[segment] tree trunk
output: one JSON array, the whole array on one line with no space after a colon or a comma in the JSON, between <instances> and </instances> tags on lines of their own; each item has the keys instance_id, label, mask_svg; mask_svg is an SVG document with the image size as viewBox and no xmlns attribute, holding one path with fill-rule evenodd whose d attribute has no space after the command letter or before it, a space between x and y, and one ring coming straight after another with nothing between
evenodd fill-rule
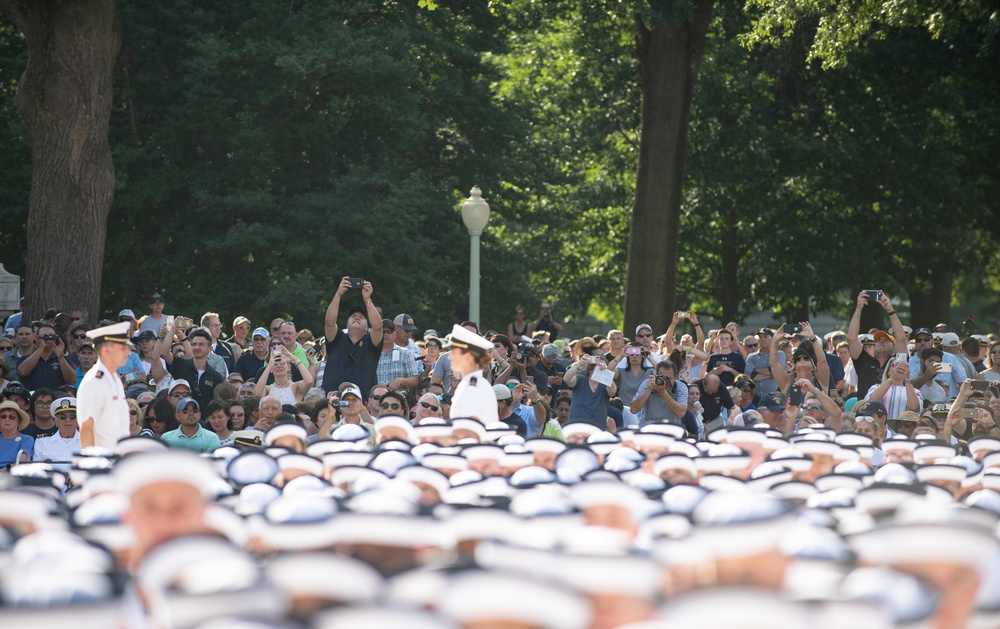
<instances>
[{"instance_id":1,"label":"tree trunk","mask_svg":"<svg viewBox=\"0 0 1000 629\"><path fill-rule=\"evenodd\" d=\"M642 88L641 129L635 198L631 220L624 313L626 331L641 323L650 323L655 330L666 329L675 308L677 277L677 243L689 116L695 81L715 0L695 0L691 20L675 24L659 23L651 30L637 17L637 59Z\"/></svg>"},{"instance_id":2,"label":"tree trunk","mask_svg":"<svg viewBox=\"0 0 1000 629\"><path fill-rule=\"evenodd\" d=\"M922 290L913 286L908 292L911 308L910 325L915 329L922 327L932 328L939 322L949 323L950 308L954 277L952 273L946 272L932 272L928 278L929 288Z\"/></svg>"},{"instance_id":3,"label":"tree trunk","mask_svg":"<svg viewBox=\"0 0 1000 629\"><path fill-rule=\"evenodd\" d=\"M0 8L23 34L29 51L29 61L18 87L16 106L26 125L32 151L32 177L26 243L25 317L38 318L46 308L86 308L93 323L97 321L107 221L114 193L115 179L108 136L109 119L112 103L112 71L121 39L113 0L0 0Z\"/></svg>"},{"instance_id":4,"label":"tree trunk","mask_svg":"<svg viewBox=\"0 0 1000 629\"><path fill-rule=\"evenodd\" d=\"M721 284L718 288L718 298L722 308L721 321L722 325L736 320L741 296L738 284L738 275L741 258L738 242L737 228L735 220L726 220L721 229L721 251L722 277ZM733 218L727 215L727 219Z\"/></svg>"}]
</instances>

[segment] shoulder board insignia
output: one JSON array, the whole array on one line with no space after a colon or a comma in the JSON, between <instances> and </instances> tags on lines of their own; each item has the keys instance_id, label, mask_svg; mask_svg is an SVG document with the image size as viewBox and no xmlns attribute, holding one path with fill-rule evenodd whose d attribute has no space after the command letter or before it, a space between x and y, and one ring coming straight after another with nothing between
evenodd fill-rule
<instances>
[{"instance_id":1,"label":"shoulder board insignia","mask_svg":"<svg viewBox=\"0 0 1000 629\"><path fill-rule=\"evenodd\" d=\"M478 380L478 378L473 376L473 377L470 378L470 386L477 386Z\"/></svg>"},{"instance_id":2,"label":"shoulder board insignia","mask_svg":"<svg viewBox=\"0 0 1000 629\"><path fill-rule=\"evenodd\" d=\"M99 379L103 378L104 374L104 372L100 370L98 370L95 375L95 378Z\"/></svg>"}]
</instances>

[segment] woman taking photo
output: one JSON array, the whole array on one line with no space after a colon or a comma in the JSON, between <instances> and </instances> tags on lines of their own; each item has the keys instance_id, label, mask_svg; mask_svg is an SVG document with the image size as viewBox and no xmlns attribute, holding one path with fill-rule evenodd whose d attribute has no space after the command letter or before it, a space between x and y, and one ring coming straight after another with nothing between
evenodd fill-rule
<instances>
[{"instance_id":1,"label":"woman taking photo","mask_svg":"<svg viewBox=\"0 0 1000 629\"><path fill-rule=\"evenodd\" d=\"M617 387L613 381L609 386L592 379L591 378L598 369L607 369L607 364L603 358L584 354L581 359L573 363L564 375L564 383L573 391L569 422L578 421L589 423L609 432L615 432L614 422L608 418L608 400L617 394Z\"/></svg>"},{"instance_id":2,"label":"woman taking photo","mask_svg":"<svg viewBox=\"0 0 1000 629\"><path fill-rule=\"evenodd\" d=\"M494 334L490 340L493 344L493 348L490 352L494 360L490 367L489 376L490 381L494 383L503 383L510 377L514 369L513 357L517 352L516 348L507 336L500 334Z\"/></svg>"},{"instance_id":3,"label":"woman taking photo","mask_svg":"<svg viewBox=\"0 0 1000 629\"><path fill-rule=\"evenodd\" d=\"M648 352L638 342L634 341L631 345L625 347L623 356L627 364L622 368L617 368L623 358L619 357L613 360L610 365L614 372L615 381L618 387L618 393L624 404L623 413L624 426L638 428L640 424L638 416L632 413L628 406L634 398L639 387L653 372L653 366L648 359Z\"/></svg>"},{"instance_id":4,"label":"woman taking photo","mask_svg":"<svg viewBox=\"0 0 1000 629\"><path fill-rule=\"evenodd\" d=\"M792 353L788 373L781 365L777 356L781 342L785 336L784 324L775 330L770 350L770 368L779 392L787 398L790 388L795 381L802 379L808 380L821 390L825 390L829 383L829 369L826 359L826 355L819 340L812 331L811 325L807 322L801 322L801 334L807 338ZM808 346L812 351L806 350Z\"/></svg>"},{"instance_id":5,"label":"woman taking photo","mask_svg":"<svg viewBox=\"0 0 1000 629\"><path fill-rule=\"evenodd\" d=\"M275 343L272 348L271 357L255 387L255 396L262 398L268 395L278 398L282 405L286 404L293 405L301 401L305 393L312 385L314 381L312 375L302 361L286 351L283 346ZM291 370L293 363L302 378L299 382L293 382L291 375ZM265 385L272 373L274 377L274 385Z\"/></svg>"}]
</instances>

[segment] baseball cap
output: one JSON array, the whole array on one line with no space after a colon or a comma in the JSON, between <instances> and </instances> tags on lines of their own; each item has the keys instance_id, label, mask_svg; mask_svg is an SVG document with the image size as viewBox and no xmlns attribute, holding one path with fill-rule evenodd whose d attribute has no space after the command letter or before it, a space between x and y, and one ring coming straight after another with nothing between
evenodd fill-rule
<instances>
[{"instance_id":1,"label":"baseball cap","mask_svg":"<svg viewBox=\"0 0 1000 629\"><path fill-rule=\"evenodd\" d=\"M957 334L949 332L944 334L941 341L941 345L944 347L956 347L960 346L960 340Z\"/></svg>"},{"instance_id":2,"label":"baseball cap","mask_svg":"<svg viewBox=\"0 0 1000 629\"><path fill-rule=\"evenodd\" d=\"M235 318L232 325L235 326L239 325L243 323L250 324L250 320L246 317L241 315Z\"/></svg>"},{"instance_id":3,"label":"baseball cap","mask_svg":"<svg viewBox=\"0 0 1000 629\"><path fill-rule=\"evenodd\" d=\"M644 323L640 323L635 329L635 334L638 334L641 329L645 328L652 332L652 327L648 324Z\"/></svg>"},{"instance_id":4,"label":"baseball cap","mask_svg":"<svg viewBox=\"0 0 1000 629\"><path fill-rule=\"evenodd\" d=\"M929 336L933 336L932 331L928 328L922 327L915 330L913 334L913 338L921 334L925 334Z\"/></svg>"},{"instance_id":5,"label":"baseball cap","mask_svg":"<svg viewBox=\"0 0 1000 629\"><path fill-rule=\"evenodd\" d=\"M383 330L395 331L395 324L391 320L387 319L383 319L382 324Z\"/></svg>"},{"instance_id":6,"label":"baseball cap","mask_svg":"<svg viewBox=\"0 0 1000 629\"><path fill-rule=\"evenodd\" d=\"M493 386L493 390L495 394L498 401L506 400L512 398L511 390L507 386L503 384L497 384Z\"/></svg>"},{"instance_id":7,"label":"baseball cap","mask_svg":"<svg viewBox=\"0 0 1000 629\"><path fill-rule=\"evenodd\" d=\"M887 410L883 403L877 401L867 400L863 400L854 407L855 416L873 416L877 414L887 415Z\"/></svg>"},{"instance_id":8,"label":"baseball cap","mask_svg":"<svg viewBox=\"0 0 1000 629\"><path fill-rule=\"evenodd\" d=\"M884 338L888 339L891 343L895 343L895 339L893 336L882 330L877 330L873 335L873 340L877 343L880 339Z\"/></svg>"},{"instance_id":9,"label":"baseball cap","mask_svg":"<svg viewBox=\"0 0 1000 629\"><path fill-rule=\"evenodd\" d=\"M355 313L361 313L367 320L367 310L361 306L355 305L349 309L347 314L348 318Z\"/></svg>"},{"instance_id":10,"label":"baseball cap","mask_svg":"<svg viewBox=\"0 0 1000 629\"><path fill-rule=\"evenodd\" d=\"M252 332L252 337L257 337L259 336L265 339L269 339L270 337L269 331L263 327L258 327Z\"/></svg>"},{"instance_id":11,"label":"baseball cap","mask_svg":"<svg viewBox=\"0 0 1000 629\"><path fill-rule=\"evenodd\" d=\"M158 292L154 292L148 299L148 303L151 304L157 301L161 301L161 302L165 301L164 295Z\"/></svg>"},{"instance_id":12,"label":"baseball cap","mask_svg":"<svg viewBox=\"0 0 1000 629\"><path fill-rule=\"evenodd\" d=\"M188 381L184 379L176 379L171 385L168 392L172 392L172 391L179 386L186 386L190 391L191 387Z\"/></svg>"},{"instance_id":13,"label":"baseball cap","mask_svg":"<svg viewBox=\"0 0 1000 629\"><path fill-rule=\"evenodd\" d=\"M355 395L359 399L364 399L360 391L357 387L351 386L345 389L340 395L340 398L343 399L345 395L351 394Z\"/></svg>"},{"instance_id":14,"label":"baseball cap","mask_svg":"<svg viewBox=\"0 0 1000 629\"><path fill-rule=\"evenodd\" d=\"M177 412L179 412L187 407L188 405L193 404L196 409L200 410L200 407L195 399L191 397L185 397L179 401L176 408Z\"/></svg>"},{"instance_id":15,"label":"baseball cap","mask_svg":"<svg viewBox=\"0 0 1000 629\"><path fill-rule=\"evenodd\" d=\"M779 411L784 409L784 401L782 395L776 392L762 396L758 405L759 408L763 408L772 411Z\"/></svg>"},{"instance_id":16,"label":"baseball cap","mask_svg":"<svg viewBox=\"0 0 1000 629\"><path fill-rule=\"evenodd\" d=\"M149 329L147 329L142 331L136 335L135 340L156 340L156 335L154 331Z\"/></svg>"},{"instance_id":17,"label":"baseball cap","mask_svg":"<svg viewBox=\"0 0 1000 629\"><path fill-rule=\"evenodd\" d=\"M415 327L413 319L410 315L406 314L400 314L395 317L393 322L395 326L401 327L407 331L413 331L417 328Z\"/></svg>"},{"instance_id":18,"label":"baseball cap","mask_svg":"<svg viewBox=\"0 0 1000 629\"><path fill-rule=\"evenodd\" d=\"M761 327L763 328L758 329L757 334L760 335L772 336L773 338L773 330L770 330L772 329L765 327Z\"/></svg>"},{"instance_id":19,"label":"baseball cap","mask_svg":"<svg viewBox=\"0 0 1000 629\"><path fill-rule=\"evenodd\" d=\"M433 329L428 329L424 331L423 338L425 341L431 338L435 338L440 339L440 336L437 330Z\"/></svg>"},{"instance_id":20,"label":"baseball cap","mask_svg":"<svg viewBox=\"0 0 1000 629\"><path fill-rule=\"evenodd\" d=\"M548 344L543 347L541 353L542 358L548 361L554 361L558 360L561 356L561 352L557 345L552 344Z\"/></svg>"},{"instance_id":21,"label":"baseball cap","mask_svg":"<svg viewBox=\"0 0 1000 629\"><path fill-rule=\"evenodd\" d=\"M735 378L734 382L734 386L740 389L749 388L754 388L755 385L751 378L750 378L743 373Z\"/></svg>"},{"instance_id":22,"label":"baseball cap","mask_svg":"<svg viewBox=\"0 0 1000 629\"><path fill-rule=\"evenodd\" d=\"M123 309L118 314L119 319L126 317L134 320L136 318L134 312L129 309Z\"/></svg>"}]
</instances>

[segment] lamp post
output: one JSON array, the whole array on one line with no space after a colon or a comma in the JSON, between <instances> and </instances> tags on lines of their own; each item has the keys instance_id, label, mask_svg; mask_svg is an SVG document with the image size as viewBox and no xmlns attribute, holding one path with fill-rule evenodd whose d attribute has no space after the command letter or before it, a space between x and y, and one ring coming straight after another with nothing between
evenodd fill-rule
<instances>
[{"instance_id":1,"label":"lamp post","mask_svg":"<svg viewBox=\"0 0 1000 629\"><path fill-rule=\"evenodd\" d=\"M471 241L470 261L469 312L470 321L480 324L480 236L487 225L489 220L490 208L487 202L481 197L481 189L475 185L470 192L470 196L462 205L462 220L468 230Z\"/></svg>"}]
</instances>

